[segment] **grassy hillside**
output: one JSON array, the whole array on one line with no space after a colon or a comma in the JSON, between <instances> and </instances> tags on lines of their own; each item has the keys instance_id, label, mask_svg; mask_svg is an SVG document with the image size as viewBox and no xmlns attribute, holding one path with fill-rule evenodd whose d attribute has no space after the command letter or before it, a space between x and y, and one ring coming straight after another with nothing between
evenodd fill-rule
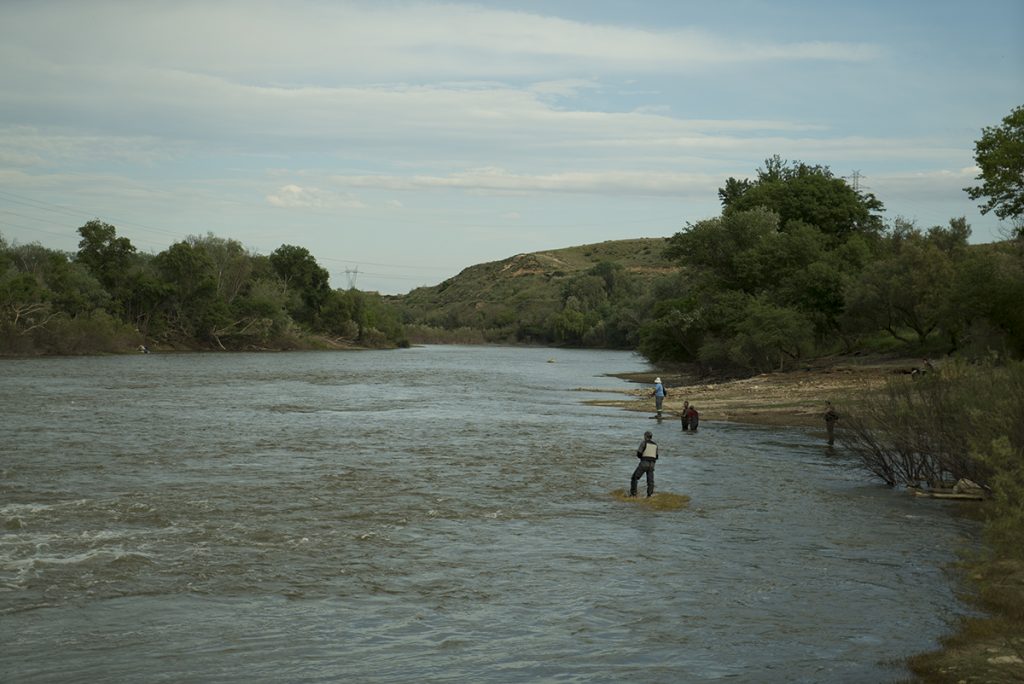
<instances>
[{"instance_id":1,"label":"grassy hillside","mask_svg":"<svg viewBox=\"0 0 1024 684\"><path fill-rule=\"evenodd\" d=\"M613 265L613 270L634 283L649 282L654 277L678 271L678 266L663 257L664 238L641 238L605 242L513 256L503 260L475 265L435 286L418 288L393 300L401 307L407 324L449 331L472 330L481 332L487 341L550 341L551 320L563 311L569 288L584 279L599 265Z\"/></svg>"},{"instance_id":2,"label":"grassy hillside","mask_svg":"<svg viewBox=\"0 0 1024 684\"><path fill-rule=\"evenodd\" d=\"M498 261L475 265L435 286L418 288L397 299L411 306L445 306L468 301L484 302L532 299L537 300L558 300L560 296L560 284L569 278L586 271L604 261L622 265L628 273L639 274L665 273L677 270L678 266L665 259L662 254L665 242L663 238L625 239L526 254L520 254Z\"/></svg>"}]
</instances>

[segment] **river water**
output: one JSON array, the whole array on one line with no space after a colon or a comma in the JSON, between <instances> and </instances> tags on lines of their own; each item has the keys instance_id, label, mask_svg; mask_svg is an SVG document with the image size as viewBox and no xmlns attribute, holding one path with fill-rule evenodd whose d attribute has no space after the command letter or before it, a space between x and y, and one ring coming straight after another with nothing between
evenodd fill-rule
<instances>
[{"instance_id":1,"label":"river water","mask_svg":"<svg viewBox=\"0 0 1024 684\"><path fill-rule=\"evenodd\" d=\"M0 361L3 440L0 446L0 680L7 682L706 682L881 682L903 677L899 659L934 646L961 607L944 568L978 531L939 502L919 501L881 487L815 434L702 421L698 434L683 434L676 422L584 403L629 385L606 374L644 370L643 361L628 353L484 347L429 347L385 352L248 354L175 354ZM663 451L656 471L658 491L692 497L688 508L667 511L615 499L611 492L627 487L641 433L651 428Z\"/></svg>"}]
</instances>

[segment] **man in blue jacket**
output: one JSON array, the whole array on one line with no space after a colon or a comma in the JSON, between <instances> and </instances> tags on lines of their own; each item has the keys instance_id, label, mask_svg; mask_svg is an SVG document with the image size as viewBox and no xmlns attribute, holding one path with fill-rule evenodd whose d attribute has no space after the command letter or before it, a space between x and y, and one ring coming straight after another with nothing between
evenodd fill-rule
<instances>
[{"instance_id":1,"label":"man in blue jacket","mask_svg":"<svg viewBox=\"0 0 1024 684\"><path fill-rule=\"evenodd\" d=\"M655 398L656 406L656 410L659 415L662 411L663 401L667 393L660 377L655 379L655 385L652 394Z\"/></svg>"}]
</instances>

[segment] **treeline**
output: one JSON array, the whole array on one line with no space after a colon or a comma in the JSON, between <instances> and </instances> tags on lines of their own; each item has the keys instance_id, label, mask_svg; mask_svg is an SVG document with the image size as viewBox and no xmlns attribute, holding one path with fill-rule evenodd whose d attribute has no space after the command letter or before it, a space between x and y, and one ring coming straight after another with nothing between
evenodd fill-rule
<instances>
[{"instance_id":1,"label":"treeline","mask_svg":"<svg viewBox=\"0 0 1024 684\"><path fill-rule=\"evenodd\" d=\"M117 236L115 227L94 219L78 229L80 249L73 255L34 244L10 245L0 235L0 354L90 353L159 346L187 349L289 349L351 345L379 347L407 345L397 312L375 293L329 288L329 274L305 248L284 244L268 256L250 253L238 241L212 236L192 236L155 255L138 252L127 238Z\"/></svg>"},{"instance_id":2,"label":"treeline","mask_svg":"<svg viewBox=\"0 0 1024 684\"><path fill-rule=\"evenodd\" d=\"M968 245L971 229L962 217L925 230L904 219L883 221L883 203L871 194L858 190L823 166L787 161L769 158L753 180L728 179L720 192L722 215L687 226L664 241L621 242L646 254L619 255L598 252L604 244L525 256L471 269L439 286L398 299L406 322L417 341L473 340L634 349L654 363L695 364L704 371L744 373L791 368L817 356L839 353L874 352L919 355L960 353L973 357L993 351L1011 358L1024 358L1024 240L1018 237L994 244ZM586 268L565 271L558 263L586 256L599 260Z\"/></svg>"},{"instance_id":3,"label":"treeline","mask_svg":"<svg viewBox=\"0 0 1024 684\"><path fill-rule=\"evenodd\" d=\"M824 167L785 163L775 157L750 181L729 180L719 192L723 205L722 216L690 225L669 239L666 254L686 269L678 282L662 285L662 295L642 329L639 349L652 361L694 362L702 366L760 371L790 366L805 358L825 353L894 348L904 352L977 354L993 350L1019 359L1024 354L1024 243L1019 238L989 245L969 246L970 228L962 217L924 231L901 218L888 225L881 220L882 203L871 194L858 191Z\"/></svg>"}]
</instances>

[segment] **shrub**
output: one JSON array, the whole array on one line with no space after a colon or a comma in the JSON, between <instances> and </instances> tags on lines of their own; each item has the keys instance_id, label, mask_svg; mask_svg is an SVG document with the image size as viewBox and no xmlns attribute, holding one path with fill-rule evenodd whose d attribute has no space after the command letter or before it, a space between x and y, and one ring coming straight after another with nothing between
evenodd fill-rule
<instances>
[{"instance_id":1,"label":"shrub","mask_svg":"<svg viewBox=\"0 0 1024 684\"><path fill-rule=\"evenodd\" d=\"M892 486L926 483L934 487L943 486L962 478L968 478L986 487L994 488L1005 482L1005 475L1021 465L1024 439L1024 364L1018 361L1004 367L993 361L976 364L953 360L935 372L894 378L883 393L868 403L848 410L839 437L861 460L864 467Z\"/></svg>"}]
</instances>

